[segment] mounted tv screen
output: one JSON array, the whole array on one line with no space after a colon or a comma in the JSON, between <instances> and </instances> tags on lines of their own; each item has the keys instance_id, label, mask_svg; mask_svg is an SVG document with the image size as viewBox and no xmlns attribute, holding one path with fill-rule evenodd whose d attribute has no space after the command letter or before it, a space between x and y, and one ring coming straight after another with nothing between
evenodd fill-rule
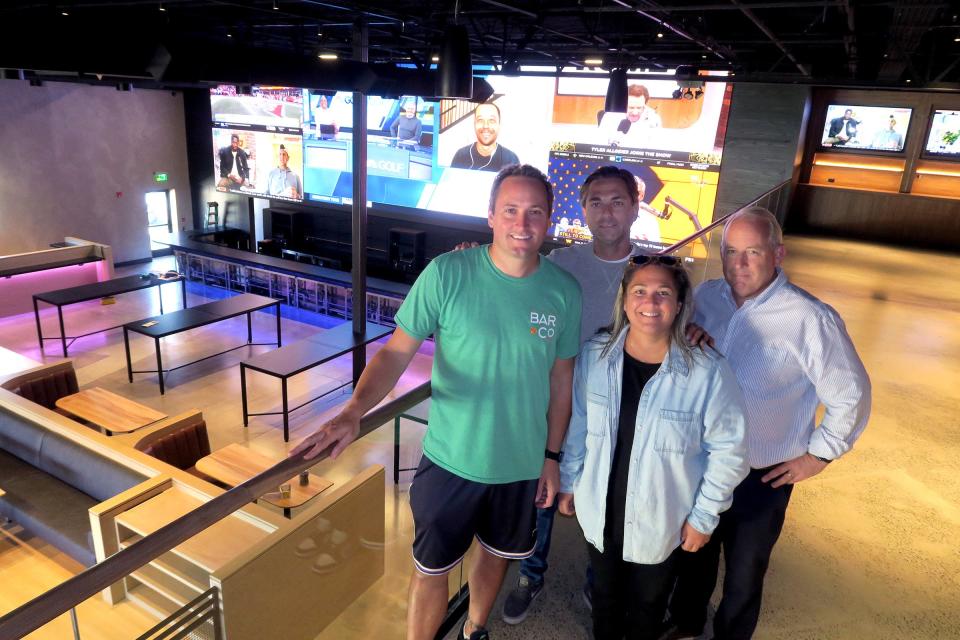
<instances>
[{"instance_id":1,"label":"mounted tv screen","mask_svg":"<svg viewBox=\"0 0 960 640\"><path fill-rule=\"evenodd\" d=\"M211 90L211 111L213 119L213 145L216 188L221 191L230 191L252 196L265 197L298 202L303 199L303 146L301 124L303 109L300 89L253 86L250 94L238 94L234 85L222 85Z\"/></svg>"},{"instance_id":2,"label":"mounted tv screen","mask_svg":"<svg viewBox=\"0 0 960 640\"><path fill-rule=\"evenodd\" d=\"M633 238L657 247L669 245L712 221L731 87L721 80L706 82L695 99L674 99L677 83L672 76L632 82L625 112L603 112L608 76L598 74L597 78L578 78L486 76L495 93L483 105L461 100L428 101L416 96L367 97L367 194L371 203L480 218L487 216L489 191L498 170L516 161L533 165L549 176L558 195L550 234L557 239L575 242L591 239L576 197L580 184L590 171L605 164L616 164L635 173L642 203ZM292 178L283 182L277 174L281 144L288 153L287 170L303 178L301 194L305 201L341 204L352 203L353 93L255 86L251 95L236 95L232 85L211 90L218 188L274 198L297 199Z\"/></svg>"},{"instance_id":3,"label":"mounted tv screen","mask_svg":"<svg viewBox=\"0 0 960 640\"><path fill-rule=\"evenodd\" d=\"M925 146L925 153L932 155L960 159L960 111L952 110L938 110L934 111L931 121L930 131Z\"/></svg>"},{"instance_id":4,"label":"mounted tv screen","mask_svg":"<svg viewBox=\"0 0 960 640\"><path fill-rule=\"evenodd\" d=\"M880 151L898 153L903 151L906 134L908 130L912 109L896 107L860 106L852 105L837 104L828 106L821 141L822 148Z\"/></svg>"}]
</instances>

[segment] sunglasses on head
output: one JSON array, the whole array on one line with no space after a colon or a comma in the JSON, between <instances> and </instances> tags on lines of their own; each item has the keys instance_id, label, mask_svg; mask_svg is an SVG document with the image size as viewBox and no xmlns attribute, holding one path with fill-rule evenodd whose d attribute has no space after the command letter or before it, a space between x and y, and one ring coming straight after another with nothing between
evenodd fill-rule
<instances>
[{"instance_id":1,"label":"sunglasses on head","mask_svg":"<svg viewBox=\"0 0 960 640\"><path fill-rule=\"evenodd\" d=\"M680 259L674 256L648 255L635 255L630 258L630 262L635 265L640 266L651 264L658 264L670 267L674 267L682 263Z\"/></svg>"}]
</instances>

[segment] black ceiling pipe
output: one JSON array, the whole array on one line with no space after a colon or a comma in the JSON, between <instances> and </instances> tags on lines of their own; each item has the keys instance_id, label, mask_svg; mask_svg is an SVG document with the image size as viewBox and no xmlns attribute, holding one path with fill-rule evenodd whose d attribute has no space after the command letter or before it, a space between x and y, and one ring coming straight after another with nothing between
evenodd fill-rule
<instances>
[{"instance_id":1,"label":"black ceiling pipe","mask_svg":"<svg viewBox=\"0 0 960 640\"><path fill-rule=\"evenodd\" d=\"M441 97L469 99L473 97L473 74L469 40L469 36L466 27L461 25L452 25L447 28L442 43L438 65L435 95Z\"/></svg>"}]
</instances>

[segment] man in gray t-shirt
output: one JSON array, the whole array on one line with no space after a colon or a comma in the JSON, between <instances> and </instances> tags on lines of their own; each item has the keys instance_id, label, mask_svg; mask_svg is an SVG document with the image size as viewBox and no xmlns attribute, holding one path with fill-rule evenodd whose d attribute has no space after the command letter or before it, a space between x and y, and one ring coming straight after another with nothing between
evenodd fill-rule
<instances>
[{"instance_id":1,"label":"man in gray t-shirt","mask_svg":"<svg viewBox=\"0 0 960 640\"><path fill-rule=\"evenodd\" d=\"M586 178L580 190L580 203L593 240L588 243L555 249L547 257L575 277L582 288L581 345L602 328L611 324L612 311L627 260L642 251L630 242L630 228L638 216L639 200L636 181L632 173L614 166L605 166L595 171ZM555 506L547 509L538 509L537 526L537 545L533 556L522 561L518 584L505 601L503 609L503 620L509 624L518 624L525 619L530 605L543 588L555 510ZM589 605L589 591L585 588L584 595Z\"/></svg>"}]
</instances>

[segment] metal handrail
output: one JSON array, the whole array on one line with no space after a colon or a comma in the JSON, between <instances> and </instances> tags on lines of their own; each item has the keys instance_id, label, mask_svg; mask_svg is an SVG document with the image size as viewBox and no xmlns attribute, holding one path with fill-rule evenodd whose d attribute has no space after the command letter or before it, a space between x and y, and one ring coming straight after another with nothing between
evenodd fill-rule
<instances>
[{"instance_id":1,"label":"metal handrail","mask_svg":"<svg viewBox=\"0 0 960 640\"><path fill-rule=\"evenodd\" d=\"M733 215L754 206L763 199L784 188L785 186L790 184L793 181L789 179L782 182L755 198L750 202L712 222L704 228L700 229L670 246L657 252L656 255L668 255L704 236L721 226Z\"/></svg>"},{"instance_id":2,"label":"metal handrail","mask_svg":"<svg viewBox=\"0 0 960 640\"><path fill-rule=\"evenodd\" d=\"M196 509L35 598L0 618L0 639L4 640L22 637L35 630L180 544L275 488L280 484L328 457L330 452L330 447L311 460L305 460L302 455L287 458L256 476L205 503ZM365 414L361 420L358 438L363 437L401 413L430 397L432 384L426 382L407 393Z\"/></svg>"}]
</instances>

